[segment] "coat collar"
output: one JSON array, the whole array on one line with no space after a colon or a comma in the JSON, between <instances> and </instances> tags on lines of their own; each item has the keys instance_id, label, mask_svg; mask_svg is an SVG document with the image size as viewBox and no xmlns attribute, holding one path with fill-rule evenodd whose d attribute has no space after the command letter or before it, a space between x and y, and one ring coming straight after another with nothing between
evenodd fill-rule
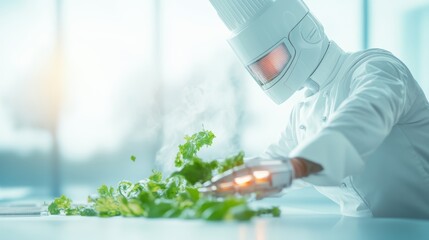
<instances>
[{"instance_id":1,"label":"coat collar","mask_svg":"<svg viewBox=\"0 0 429 240\"><path fill-rule=\"evenodd\" d=\"M319 91L321 90L333 80L334 80L346 58L348 54L347 54L334 42L330 42L328 49L324 57L319 65L315 71L311 76L310 79L317 83L319 86Z\"/></svg>"}]
</instances>

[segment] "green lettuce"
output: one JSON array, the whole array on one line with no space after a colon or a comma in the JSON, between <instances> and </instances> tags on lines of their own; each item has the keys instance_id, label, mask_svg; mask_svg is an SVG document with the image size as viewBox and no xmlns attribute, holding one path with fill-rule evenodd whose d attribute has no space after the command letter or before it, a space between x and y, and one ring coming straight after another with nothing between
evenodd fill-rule
<instances>
[{"instance_id":1,"label":"green lettuce","mask_svg":"<svg viewBox=\"0 0 429 240\"><path fill-rule=\"evenodd\" d=\"M247 199L243 197L230 196L225 198L218 198L202 195L198 190L202 183L210 180L214 175L244 164L244 153L240 151L237 155L226 158L222 161L215 160L205 161L197 155L203 147L208 147L212 145L215 136L212 131L203 130L190 136L184 136L185 143L181 144L175 159L175 165L178 170L166 177L159 171L154 170L148 178L135 183L127 181L121 181L115 188L104 185L98 188L97 195L88 197L88 204L81 206L75 206L70 199L63 195L55 200L48 206L48 210L51 215L64 215L71 216L75 215L86 216L112 217L116 216L133 217L162 218L203 219L210 221L235 220L243 221L249 220L256 216L267 215L278 217L281 213L278 207L258 209L252 209L249 205ZM131 161L135 161L136 157L131 155Z\"/></svg>"}]
</instances>

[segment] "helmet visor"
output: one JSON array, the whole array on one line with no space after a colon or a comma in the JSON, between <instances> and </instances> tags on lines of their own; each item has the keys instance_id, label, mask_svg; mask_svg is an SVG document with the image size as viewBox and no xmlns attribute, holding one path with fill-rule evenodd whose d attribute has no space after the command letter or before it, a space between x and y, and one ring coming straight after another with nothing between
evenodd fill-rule
<instances>
[{"instance_id":1,"label":"helmet visor","mask_svg":"<svg viewBox=\"0 0 429 240\"><path fill-rule=\"evenodd\" d=\"M261 86L271 82L274 79L282 72L287 65L290 59L290 55L285 44L283 43L278 46L265 55L255 62L249 65L248 68L250 72L255 79Z\"/></svg>"}]
</instances>

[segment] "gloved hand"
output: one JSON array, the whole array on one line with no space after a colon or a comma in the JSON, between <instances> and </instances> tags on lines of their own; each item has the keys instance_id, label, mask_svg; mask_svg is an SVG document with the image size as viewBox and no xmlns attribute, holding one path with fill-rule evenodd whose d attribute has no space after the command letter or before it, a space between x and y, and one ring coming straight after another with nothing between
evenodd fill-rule
<instances>
[{"instance_id":1,"label":"gloved hand","mask_svg":"<svg viewBox=\"0 0 429 240\"><path fill-rule=\"evenodd\" d=\"M199 192L211 194L217 196L223 196L239 194L240 195L256 194L256 198L261 198L281 192L285 188L290 186L295 174L290 159L276 160L258 158L254 158L246 161L244 165L230 170L222 174L216 176L202 187Z\"/></svg>"}]
</instances>

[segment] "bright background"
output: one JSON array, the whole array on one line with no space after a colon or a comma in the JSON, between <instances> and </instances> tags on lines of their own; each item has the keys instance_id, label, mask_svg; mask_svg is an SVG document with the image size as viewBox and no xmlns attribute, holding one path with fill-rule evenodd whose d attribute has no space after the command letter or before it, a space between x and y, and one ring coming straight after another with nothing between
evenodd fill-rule
<instances>
[{"instance_id":1,"label":"bright background","mask_svg":"<svg viewBox=\"0 0 429 240\"><path fill-rule=\"evenodd\" d=\"M229 34L207 0L37 0L0 0L0 202L15 197L36 197L56 196L61 193L83 199L101 184L114 184L123 179L135 181L147 176L152 168L170 171L174 155L183 136L203 128L213 130L217 136L213 149L203 152L206 158L220 158L244 150L248 156L260 154L272 142L276 140L284 126L293 101L277 106L269 100L240 65L225 40ZM380 47L393 52L408 65L428 95L429 92L429 47L429 0L390 1L386 0L306 0L309 7L324 25L328 35L347 51L355 51L373 47ZM134 164L129 159L132 154L138 157Z\"/></svg>"}]
</instances>

